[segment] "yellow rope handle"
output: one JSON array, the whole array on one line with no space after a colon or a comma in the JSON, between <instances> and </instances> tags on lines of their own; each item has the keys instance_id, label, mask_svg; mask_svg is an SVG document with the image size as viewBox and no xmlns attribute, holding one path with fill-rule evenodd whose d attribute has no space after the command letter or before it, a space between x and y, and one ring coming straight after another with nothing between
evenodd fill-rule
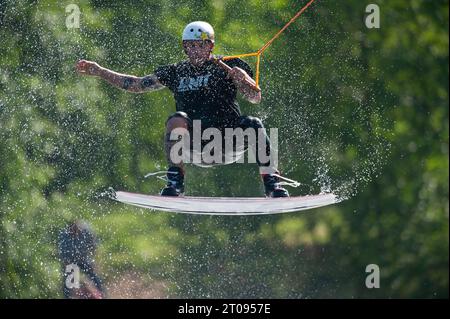
<instances>
[{"instance_id":1,"label":"yellow rope handle","mask_svg":"<svg viewBox=\"0 0 450 319\"><path fill-rule=\"evenodd\" d=\"M257 87L259 88L259 82L260 66L260 61L262 53L261 51L261 53L257 55L256 71L255 82Z\"/></svg>"},{"instance_id":2,"label":"yellow rope handle","mask_svg":"<svg viewBox=\"0 0 450 319\"><path fill-rule=\"evenodd\" d=\"M222 57L222 60L226 61L227 60L236 59L234 58L248 57L255 56L257 57L256 72L255 80L256 84L256 89L257 87L260 91L259 82L259 68L261 52L256 52L255 53L251 53L239 55L229 56Z\"/></svg>"},{"instance_id":3,"label":"yellow rope handle","mask_svg":"<svg viewBox=\"0 0 450 319\"><path fill-rule=\"evenodd\" d=\"M224 61L233 59L238 58L255 56L257 57L256 68L256 73L255 77L256 87L259 88L260 63L262 53L281 35L281 33L285 31L289 26L291 24L316 0L311 0L298 12L297 12L295 16L271 39L262 47L256 52L252 53L243 54L230 56L225 56L220 59L224 60Z\"/></svg>"},{"instance_id":4,"label":"yellow rope handle","mask_svg":"<svg viewBox=\"0 0 450 319\"><path fill-rule=\"evenodd\" d=\"M214 62L218 64L221 67L228 71L228 72L232 70L232 68L226 64L220 59L215 59ZM253 89L257 91L261 91L261 90L258 85L253 83L253 80L251 80L245 79L245 82Z\"/></svg>"},{"instance_id":5,"label":"yellow rope handle","mask_svg":"<svg viewBox=\"0 0 450 319\"><path fill-rule=\"evenodd\" d=\"M254 52L256 53L240 54L242 55L225 56L221 58L221 59L225 61L228 60L234 59L237 58L246 57L255 56L259 55L259 52Z\"/></svg>"}]
</instances>

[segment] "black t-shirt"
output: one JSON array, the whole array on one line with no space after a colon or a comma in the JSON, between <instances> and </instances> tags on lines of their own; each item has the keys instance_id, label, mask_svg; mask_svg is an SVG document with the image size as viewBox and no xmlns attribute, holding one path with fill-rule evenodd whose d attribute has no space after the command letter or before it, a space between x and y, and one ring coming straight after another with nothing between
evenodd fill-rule
<instances>
[{"instance_id":1,"label":"black t-shirt","mask_svg":"<svg viewBox=\"0 0 450 319\"><path fill-rule=\"evenodd\" d=\"M237 89L232 80L226 78L227 72L221 67L212 61L208 61L204 64L200 66L194 66L188 61L182 61L182 62L170 65L162 66L155 70L155 74L160 82L167 87L173 92L176 103L176 110L186 112L191 120L201 120L202 128L211 127L224 127L233 125L241 114L239 106L236 100ZM224 62L231 67L240 67L253 77L253 72L247 63L240 59L231 59Z\"/></svg>"}]
</instances>

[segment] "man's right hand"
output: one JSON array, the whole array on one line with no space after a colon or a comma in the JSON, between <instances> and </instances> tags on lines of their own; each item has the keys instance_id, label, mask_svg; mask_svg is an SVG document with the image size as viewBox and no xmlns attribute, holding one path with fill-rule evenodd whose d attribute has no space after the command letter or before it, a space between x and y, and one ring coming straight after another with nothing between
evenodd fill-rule
<instances>
[{"instance_id":1,"label":"man's right hand","mask_svg":"<svg viewBox=\"0 0 450 319\"><path fill-rule=\"evenodd\" d=\"M76 70L79 74L86 75L96 76L100 75L100 69L101 67L95 62L84 60L79 60L76 65Z\"/></svg>"}]
</instances>

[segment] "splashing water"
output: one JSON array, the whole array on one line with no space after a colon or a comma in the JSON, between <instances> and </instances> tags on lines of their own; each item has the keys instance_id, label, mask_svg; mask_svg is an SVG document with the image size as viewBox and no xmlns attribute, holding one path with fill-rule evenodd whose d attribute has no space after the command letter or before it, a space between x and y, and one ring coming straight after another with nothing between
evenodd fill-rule
<instances>
[{"instance_id":1,"label":"splashing water","mask_svg":"<svg viewBox=\"0 0 450 319\"><path fill-rule=\"evenodd\" d=\"M78 77L73 70L74 63L81 58L95 60L107 68L140 76L152 73L156 67L185 59L180 43L179 34L185 24L200 17L211 21L217 32L216 54L232 54L251 51L261 45L288 20L293 10L269 1L259 5L240 3L237 10L230 2L214 1L198 8L198 1L165 1L133 7L123 1L108 5L101 2L79 6L82 13L80 29L68 30L64 24L66 16L60 6L46 0L28 6L26 1L8 1L0 6L0 22L5 30L5 46L12 50L2 49L2 67L0 71L0 184L1 214L0 259L7 259L10 273L6 277L0 265L1 297L54 297L60 295L60 266L55 250L59 230L75 218L85 218L93 224L102 240L98 259L108 287L122 297L150 296L213 297L305 297L302 284L312 275L307 263L320 255L307 245L300 249L291 248L301 243L324 240L326 233L319 227L313 240L300 236L308 229L302 221L294 219L285 224L275 217L226 219L151 214L112 204L101 198L110 193L103 191L107 186L156 194L161 185L141 178L146 172L165 169L163 138L165 120L175 109L172 95L168 91L142 95L128 94L108 86L99 79ZM342 18L326 6L331 2L322 1L280 37L263 56L261 67L262 104L256 108L241 102L243 113L263 118L266 128L279 127L280 164L283 175L303 182L299 194L335 193L343 200L353 197L381 172L389 152L390 123L383 117L389 102L376 100L377 80L365 77L369 71L363 54L355 55L356 46L339 45L350 41L354 33L340 30ZM189 184L193 193L214 196L229 195L246 196L259 194L256 168L233 166L208 170L191 169ZM278 261L267 262L268 254L282 254ZM327 28L327 20L338 20L333 30Z\"/></svg>"}]
</instances>

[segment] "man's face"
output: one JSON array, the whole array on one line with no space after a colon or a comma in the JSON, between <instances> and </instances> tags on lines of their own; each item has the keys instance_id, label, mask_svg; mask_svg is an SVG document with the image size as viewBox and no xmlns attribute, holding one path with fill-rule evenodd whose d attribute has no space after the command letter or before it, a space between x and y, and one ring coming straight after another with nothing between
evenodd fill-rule
<instances>
[{"instance_id":1,"label":"man's face","mask_svg":"<svg viewBox=\"0 0 450 319\"><path fill-rule=\"evenodd\" d=\"M210 41L196 40L191 40L187 41L183 41L184 50L187 55L192 63L202 63L209 59L212 51L214 47L214 43Z\"/></svg>"}]
</instances>

